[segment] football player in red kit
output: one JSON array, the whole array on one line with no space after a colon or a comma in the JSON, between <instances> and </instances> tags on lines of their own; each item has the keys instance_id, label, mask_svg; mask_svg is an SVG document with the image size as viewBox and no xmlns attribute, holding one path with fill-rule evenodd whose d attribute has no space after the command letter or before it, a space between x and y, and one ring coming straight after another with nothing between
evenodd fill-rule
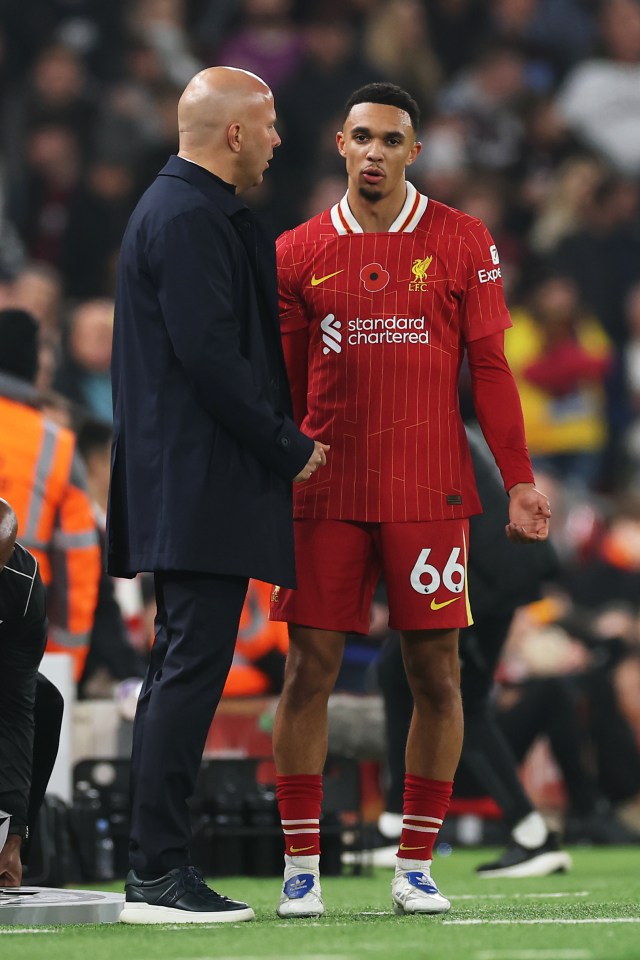
<instances>
[{"instance_id":1,"label":"football player in red kit","mask_svg":"<svg viewBox=\"0 0 640 960\"><path fill-rule=\"evenodd\" d=\"M349 189L337 205L281 236L277 244L281 325L296 418L304 432L331 444L332 460L294 495L298 590L273 589L271 617L289 622L290 644L284 687L276 717L274 735L278 803L286 844L284 886L277 913L282 917L317 916L324 912L319 876L319 826L327 742L327 702L339 670L347 631L367 633L372 592L382 573L389 594L390 626L401 632L405 665L415 704L407 748L403 827L392 886L392 902L397 913L444 913L451 907L430 876L433 845L447 810L464 731L459 688L458 629L472 623L466 588L469 516L481 510L457 395L459 369L465 352L471 373L476 414L504 481L510 503L507 536L522 543L547 538L550 512L547 498L534 487L517 390L503 352L503 332L511 323L503 295L498 251L482 222L419 193L404 175L419 154L417 105L406 92L391 84L374 83L355 91L346 104L343 130L337 134L337 148L346 161Z\"/></svg>"}]
</instances>

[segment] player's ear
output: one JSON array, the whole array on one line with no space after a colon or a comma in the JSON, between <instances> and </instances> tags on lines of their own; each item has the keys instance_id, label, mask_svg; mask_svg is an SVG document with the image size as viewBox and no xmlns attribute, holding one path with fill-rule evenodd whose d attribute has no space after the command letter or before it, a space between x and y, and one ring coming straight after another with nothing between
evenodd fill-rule
<instances>
[{"instance_id":1,"label":"player's ear","mask_svg":"<svg viewBox=\"0 0 640 960\"><path fill-rule=\"evenodd\" d=\"M242 140L242 136L239 122L235 122L230 124L227 130L227 139L230 149L235 153L239 153L241 148Z\"/></svg>"},{"instance_id":2,"label":"player's ear","mask_svg":"<svg viewBox=\"0 0 640 960\"><path fill-rule=\"evenodd\" d=\"M339 131L336 135L336 141L339 152L342 157L346 157L346 153L344 148L345 140L343 132Z\"/></svg>"},{"instance_id":3,"label":"player's ear","mask_svg":"<svg viewBox=\"0 0 640 960\"><path fill-rule=\"evenodd\" d=\"M411 165L415 160L421 151L422 147L422 142L416 141L413 146L409 154L406 162L406 166Z\"/></svg>"}]
</instances>

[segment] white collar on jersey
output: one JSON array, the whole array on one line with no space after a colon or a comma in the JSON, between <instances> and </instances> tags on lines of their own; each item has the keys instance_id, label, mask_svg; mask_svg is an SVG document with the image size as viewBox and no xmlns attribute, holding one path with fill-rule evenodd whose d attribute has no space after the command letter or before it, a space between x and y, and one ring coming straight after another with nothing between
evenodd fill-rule
<instances>
[{"instance_id":1,"label":"white collar on jersey","mask_svg":"<svg viewBox=\"0 0 640 960\"><path fill-rule=\"evenodd\" d=\"M413 232L426 209L428 202L428 198L417 191L413 184L407 180L406 184L407 192L405 202L399 214L386 232L396 233L403 232ZM343 198L331 208L331 218L338 235L345 235L365 232L355 218L350 208L345 194Z\"/></svg>"}]
</instances>

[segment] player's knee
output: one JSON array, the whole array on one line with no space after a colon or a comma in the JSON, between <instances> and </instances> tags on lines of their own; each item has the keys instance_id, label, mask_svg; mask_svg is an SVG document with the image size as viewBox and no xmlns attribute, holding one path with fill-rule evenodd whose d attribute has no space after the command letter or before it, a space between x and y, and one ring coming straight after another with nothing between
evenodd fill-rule
<instances>
[{"instance_id":1,"label":"player's knee","mask_svg":"<svg viewBox=\"0 0 640 960\"><path fill-rule=\"evenodd\" d=\"M460 708L461 699L459 683L456 674L444 673L437 676L422 676L417 678L413 677L411 685L416 704L421 704L430 709L444 715L456 711Z\"/></svg>"},{"instance_id":2,"label":"player's knee","mask_svg":"<svg viewBox=\"0 0 640 960\"><path fill-rule=\"evenodd\" d=\"M297 704L302 708L311 702L321 699L328 699L333 688L334 678L332 672L323 668L316 660L308 660L298 657L288 662L283 693L291 703Z\"/></svg>"}]
</instances>

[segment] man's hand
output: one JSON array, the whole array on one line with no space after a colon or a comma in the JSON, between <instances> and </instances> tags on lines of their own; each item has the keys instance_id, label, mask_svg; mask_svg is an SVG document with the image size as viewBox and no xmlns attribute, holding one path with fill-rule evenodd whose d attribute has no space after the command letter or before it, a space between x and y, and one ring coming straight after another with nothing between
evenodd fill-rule
<instances>
[{"instance_id":1,"label":"man's hand","mask_svg":"<svg viewBox=\"0 0 640 960\"><path fill-rule=\"evenodd\" d=\"M22 865L20 857L20 852L22 840L20 836L11 833L7 838L4 846L0 852L0 887L9 887L20 886L22 882Z\"/></svg>"},{"instance_id":2,"label":"man's hand","mask_svg":"<svg viewBox=\"0 0 640 960\"><path fill-rule=\"evenodd\" d=\"M301 482L309 479L319 467L326 465L326 452L330 450L330 445L325 445L318 441L314 441L314 450L305 467L294 478L294 482Z\"/></svg>"},{"instance_id":3,"label":"man's hand","mask_svg":"<svg viewBox=\"0 0 640 960\"><path fill-rule=\"evenodd\" d=\"M505 529L508 539L516 543L528 543L547 539L549 532L549 520L551 513L548 498L531 484L527 483L521 483L516 485L509 490L509 513L510 521Z\"/></svg>"}]
</instances>

